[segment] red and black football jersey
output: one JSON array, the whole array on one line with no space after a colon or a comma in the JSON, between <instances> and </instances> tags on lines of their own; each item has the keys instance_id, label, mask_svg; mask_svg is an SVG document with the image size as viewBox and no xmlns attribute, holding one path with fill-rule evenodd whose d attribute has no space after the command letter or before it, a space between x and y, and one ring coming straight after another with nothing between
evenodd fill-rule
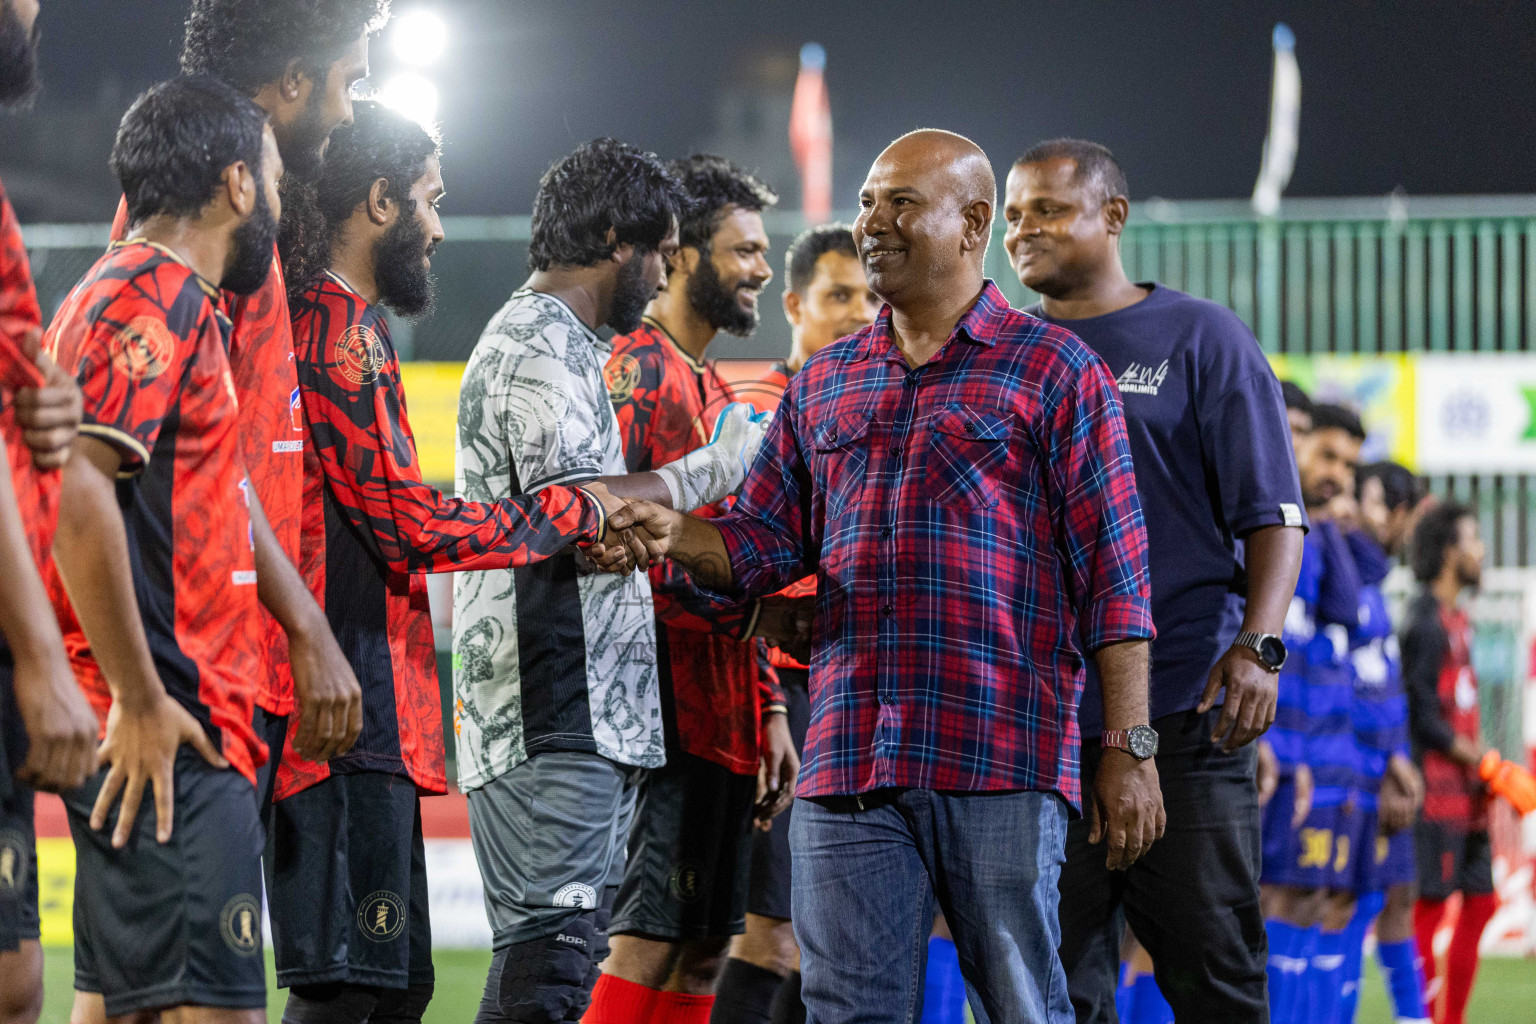
<instances>
[{"instance_id":1,"label":"red and black football jersey","mask_svg":"<svg viewBox=\"0 0 1536 1024\"><path fill-rule=\"evenodd\" d=\"M766 706L783 707L784 697L761 640L748 640L755 621L756 602L732 603L696 587L686 572L670 559L650 570L658 627L658 663L669 744L743 775L757 772L761 714ZM736 397L711 363L697 361L681 349L656 321L647 318L634 333L617 337L604 375L617 417L628 471L647 472L671 462L708 443L716 418ZM718 515L723 506L696 510L702 516Z\"/></svg>"},{"instance_id":2,"label":"red and black football jersey","mask_svg":"<svg viewBox=\"0 0 1536 1024\"><path fill-rule=\"evenodd\" d=\"M136 597L155 665L167 692L198 719L233 767L252 780L267 751L252 729L256 671L251 634L258 627L255 565L248 505L249 484L240 454L236 398L227 353L229 323L219 307L219 292L167 248L137 240L112 245L70 294L46 334L45 345L57 362L75 374L85 398L81 433L109 443L123 456L117 493L126 529ZM83 688L104 724L112 698L76 624L65 638ZM74 618L67 607L60 609L61 625Z\"/></svg>"},{"instance_id":3,"label":"red and black football jersey","mask_svg":"<svg viewBox=\"0 0 1536 1024\"><path fill-rule=\"evenodd\" d=\"M300 566L363 688L364 729L353 750L324 766L302 761L286 750L275 790L280 799L324 779L333 771L380 771L404 775L427 793L446 789L440 694L424 573L527 565L602 534L602 508L584 492L560 485L490 504L463 501L424 484L406 409L398 359L384 315L336 275L326 274L294 309L293 329L302 407L312 441L305 455Z\"/></svg>"},{"instance_id":4,"label":"red and black football jersey","mask_svg":"<svg viewBox=\"0 0 1536 1024\"><path fill-rule=\"evenodd\" d=\"M4 444L18 505L32 553L40 569L46 564L56 526L59 472L37 470L14 417L13 397L16 390L40 384L42 378L20 348L21 338L29 331L41 327L41 315L17 218L0 184L0 443Z\"/></svg>"},{"instance_id":5,"label":"red and black football jersey","mask_svg":"<svg viewBox=\"0 0 1536 1024\"><path fill-rule=\"evenodd\" d=\"M223 292L223 305L233 325L229 356L239 407L240 440L244 462L255 493L283 553L297 566L299 559L300 515L303 472L304 426L300 408L287 296L280 262L275 246L271 271L263 285L248 296ZM264 606L257 612L263 626L255 636L263 664L258 673L257 704L274 714L287 715L295 709L285 630ZM120 201L112 232L114 241L125 237L127 214L125 201Z\"/></svg>"}]
</instances>

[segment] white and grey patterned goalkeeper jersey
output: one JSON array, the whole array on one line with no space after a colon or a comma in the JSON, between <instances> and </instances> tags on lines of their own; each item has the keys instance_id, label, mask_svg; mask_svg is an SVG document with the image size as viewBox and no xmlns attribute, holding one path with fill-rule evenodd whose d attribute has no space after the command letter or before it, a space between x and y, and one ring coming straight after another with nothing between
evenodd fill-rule
<instances>
[{"instance_id":1,"label":"white and grey patterned goalkeeper jersey","mask_svg":"<svg viewBox=\"0 0 1536 1024\"><path fill-rule=\"evenodd\" d=\"M457 762L461 790L477 789L538 752L591 751L623 764L656 767L664 763L663 727L658 685L653 602L646 573L617 576L593 571L581 554L571 550L524 568L458 572L454 588L453 651ZM520 289L490 321L467 363L458 405L456 492L467 500L489 501L597 476L626 474L618 427L602 375L610 349L560 299Z\"/></svg>"}]
</instances>

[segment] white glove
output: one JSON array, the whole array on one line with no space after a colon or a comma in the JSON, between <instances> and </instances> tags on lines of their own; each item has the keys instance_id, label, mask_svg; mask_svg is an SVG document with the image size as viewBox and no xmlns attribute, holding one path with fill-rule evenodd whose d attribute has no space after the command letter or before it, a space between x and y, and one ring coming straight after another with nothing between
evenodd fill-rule
<instances>
[{"instance_id":1,"label":"white glove","mask_svg":"<svg viewBox=\"0 0 1536 1024\"><path fill-rule=\"evenodd\" d=\"M674 510L689 511L720 501L739 490L762 442L771 418L770 413L758 413L748 403L734 402L726 406L718 418L708 444L656 470L668 488Z\"/></svg>"}]
</instances>

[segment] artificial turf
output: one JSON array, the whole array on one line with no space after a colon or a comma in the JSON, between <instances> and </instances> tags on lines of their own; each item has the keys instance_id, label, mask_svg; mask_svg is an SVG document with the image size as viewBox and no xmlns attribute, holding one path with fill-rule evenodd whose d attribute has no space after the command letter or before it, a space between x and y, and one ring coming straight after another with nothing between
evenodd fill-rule
<instances>
[{"instance_id":1,"label":"artificial turf","mask_svg":"<svg viewBox=\"0 0 1536 1024\"><path fill-rule=\"evenodd\" d=\"M1469 1024L1511 1024L1522 1021L1536 1021L1536 960L1488 959L1481 965L1468 1016ZM474 1019L490 958L489 950L439 950L434 954L437 976L435 997L424 1018L426 1024L468 1024ZM67 1024L71 997L70 988L73 976L72 957L68 949L48 948L45 959L45 1006L41 1024ZM1384 990L1373 964L1368 964L1356 1024L1390 1024L1391 1018ZM268 1009L269 1020L276 1024L280 1019L284 996L273 986ZM268 961L269 986L272 979L270 957Z\"/></svg>"}]
</instances>

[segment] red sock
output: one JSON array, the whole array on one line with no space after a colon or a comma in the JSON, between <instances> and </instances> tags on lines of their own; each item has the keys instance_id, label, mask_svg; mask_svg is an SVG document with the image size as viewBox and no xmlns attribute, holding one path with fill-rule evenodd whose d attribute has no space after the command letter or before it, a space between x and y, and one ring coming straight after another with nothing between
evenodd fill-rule
<instances>
[{"instance_id":1,"label":"red sock","mask_svg":"<svg viewBox=\"0 0 1536 1024\"><path fill-rule=\"evenodd\" d=\"M656 1000L650 1019L651 1024L708 1024L715 999L715 995L696 995L668 992L661 992Z\"/></svg>"},{"instance_id":2,"label":"red sock","mask_svg":"<svg viewBox=\"0 0 1536 1024\"><path fill-rule=\"evenodd\" d=\"M1438 1001L1435 997L1434 984L1436 977L1436 965L1433 943L1435 932L1444 916L1445 900L1418 899L1415 904L1413 913L1416 944L1422 965L1426 1007L1433 1016L1433 1004Z\"/></svg>"},{"instance_id":3,"label":"red sock","mask_svg":"<svg viewBox=\"0 0 1536 1024\"><path fill-rule=\"evenodd\" d=\"M589 1008L582 1018L582 1024L649 1024L661 992L604 972L595 984Z\"/></svg>"},{"instance_id":4,"label":"red sock","mask_svg":"<svg viewBox=\"0 0 1536 1024\"><path fill-rule=\"evenodd\" d=\"M1464 893L1461 911L1450 942L1447 957L1445 990L1445 1012L1441 1024L1464 1024L1465 1012L1478 965L1478 945L1484 929L1498 908L1498 898L1494 893L1468 895Z\"/></svg>"}]
</instances>

